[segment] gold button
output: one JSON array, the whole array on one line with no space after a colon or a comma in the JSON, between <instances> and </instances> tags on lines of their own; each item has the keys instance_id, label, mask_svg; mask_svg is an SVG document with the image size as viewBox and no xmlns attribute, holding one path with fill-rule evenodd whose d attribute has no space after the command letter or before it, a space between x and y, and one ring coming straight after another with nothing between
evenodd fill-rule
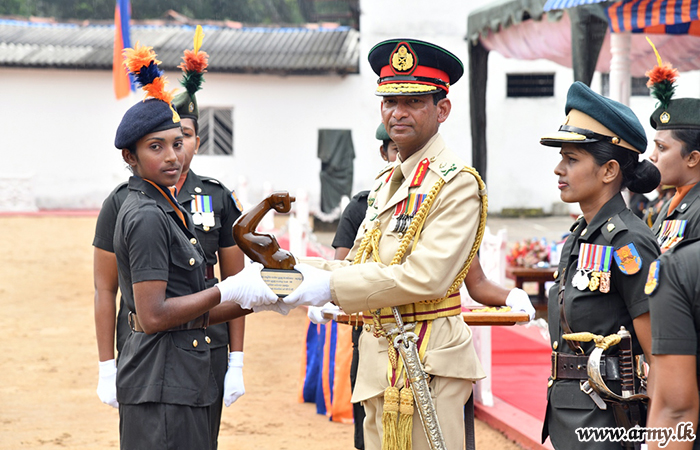
<instances>
[{"instance_id":1,"label":"gold button","mask_svg":"<svg viewBox=\"0 0 700 450\"><path fill-rule=\"evenodd\" d=\"M607 226L607 228L608 232L612 232L615 228L615 225L613 223L609 223Z\"/></svg>"},{"instance_id":2,"label":"gold button","mask_svg":"<svg viewBox=\"0 0 700 450\"><path fill-rule=\"evenodd\" d=\"M370 324L365 324L364 326L364 330L367 332L371 331L371 327Z\"/></svg>"},{"instance_id":3,"label":"gold button","mask_svg":"<svg viewBox=\"0 0 700 450\"><path fill-rule=\"evenodd\" d=\"M203 190L199 187L195 187L194 190L197 193L201 193L202 191Z\"/></svg>"},{"instance_id":4,"label":"gold button","mask_svg":"<svg viewBox=\"0 0 700 450\"><path fill-rule=\"evenodd\" d=\"M586 228L581 232L581 236L585 236L585 235L587 232L587 228Z\"/></svg>"},{"instance_id":5,"label":"gold button","mask_svg":"<svg viewBox=\"0 0 700 450\"><path fill-rule=\"evenodd\" d=\"M548 384L547 383L548 387L552 387L553 384L553 380L551 379L549 379Z\"/></svg>"},{"instance_id":6,"label":"gold button","mask_svg":"<svg viewBox=\"0 0 700 450\"><path fill-rule=\"evenodd\" d=\"M191 266L195 264L195 259L193 258L192 257L189 261L189 265Z\"/></svg>"},{"instance_id":7,"label":"gold button","mask_svg":"<svg viewBox=\"0 0 700 450\"><path fill-rule=\"evenodd\" d=\"M558 270L555 270L554 275L553 273L553 278L556 280L558 277Z\"/></svg>"},{"instance_id":8,"label":"gold button","mask_svg":"<svg viewBox=\"0 0 700 450\"><path fill-rule=\"evenodd\" d=\"M558 347L558 341L554 341L552 345L552 346L555 351Z\"/></svg>"},{"instance_id":9,"label":"gold button","mask_svg":"<svg viewBox=\"0 0 700 450\"><path fill-rule=\"evenodd\" d=\"M211 340L209 336L205 336L205 340L207 343L207 344L211 343Z\"/></svg>"},{"instance_id":10,"label":"gold button","mask_svg":"<svg viewBox=\"0 0 700 450\"><path fill-rule=\"evenodd\" d=\"M190 240L191 244L195 245L197 243L197 239L195 238L191 238Z\"/></svg>"},{"instance_id":11,"label":"gold button","mask_svg":"<svg viewBox=\"0 0 700 450\"><path fill-rule=\"evenodd\" d=\"M205 232L209 231L210 229L210 227L208 226L204 226L203 229Z\"/></svg>"},{"instance_id":12,"label":"gold button","mask_svg":"<svg viewBox=\"0 0 700 450\"><path fill-rule=\"evenodd\" d=\"M195 349L198 345L198 341L195 339L192 344L194 348L195 346Z\"/></svg>"}]
</instances>

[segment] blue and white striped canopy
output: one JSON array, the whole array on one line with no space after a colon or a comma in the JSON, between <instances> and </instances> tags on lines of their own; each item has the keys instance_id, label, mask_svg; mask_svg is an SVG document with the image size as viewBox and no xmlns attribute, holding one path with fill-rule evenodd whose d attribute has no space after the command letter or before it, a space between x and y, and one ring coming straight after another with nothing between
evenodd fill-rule
<instances>
[{"instance_id":1,"label":"blue and white striped canopy","mask_svg":"<svg viewBox=\"0 0 700 450\"><path fill-rule=\"evenodd\" d=\"M548 0L545 4L543 8L545 12L552 10L558 10L576 7L582 5L600 3L608 0Z\"/></svg>"}]
</instances>

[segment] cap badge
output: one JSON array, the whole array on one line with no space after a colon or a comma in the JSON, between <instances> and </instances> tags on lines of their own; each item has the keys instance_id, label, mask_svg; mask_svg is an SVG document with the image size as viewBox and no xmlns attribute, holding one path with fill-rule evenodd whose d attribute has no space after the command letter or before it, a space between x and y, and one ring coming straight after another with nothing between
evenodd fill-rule
<instances>
[{"instance_id":1,"label":"cap badge","mask_svg":"<svg viewBox=\"0 0 700 450\"><path fill-rule=\"evenodd\" d=\"M188 109L191 114L194 110L194 106L193 102L190 102L188 106Z\"/></svg>"},{"instance_id":2,"label":"cap badge","mask_svg":"<svg viewBox=\"0 0 700 450\"><path fill-rule=\"evenodd\" d=\"M664 111L660 116L660 121L665 124L669 122L670 120L670 115L668 112Z\"/></svg>"},{"instance_id":3,"label":"cap badge","mask_svg":"<svg viewBox=\"0 0 700 450\"><path fill-rule=\"evenodd\" d=\"M620 138L618 137L612 137L611 142L616 145L620 143Z\"/></svg>"},{"instance_id":4,"label":"cap badge","mask_svg":"<svg viewBox=\"0 0 700 450\"><path fill-rule=\"evenodd\" d=\"M416 68L417 58L409 44L405 42L400 42L390 57L390 65L395 74L409 74Z\"/></svg>"}]
</instances>

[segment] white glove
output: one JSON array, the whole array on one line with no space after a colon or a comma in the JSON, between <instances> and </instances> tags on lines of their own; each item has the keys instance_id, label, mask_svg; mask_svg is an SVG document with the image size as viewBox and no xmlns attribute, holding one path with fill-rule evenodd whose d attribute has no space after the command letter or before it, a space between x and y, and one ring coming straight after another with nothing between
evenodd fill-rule
<instances>
[{"instance_id":1,"label":"white glove","mask_svg":"<svg viewBox=\"0 0 700 450\"><path fill-rule=\"evenodd\" d=\"M293 305L288 305L280 299L276 302L271 304L254 306L252 309L256 313L264 311L273 311L278 313L282 315L286 315L295 308Z\"/></svg>"},{"instance_id":2,"label":"white glove","mask_svg":"<svg viewBox=\"0 0 700 450\"><path fill-rule=\"evenodd\" d=\"M117 367L114 358L103 362L99 362L99 379L97 389L96 391L99 398L102 402L117 409L119 405L116 398L116 381Z\"/></svg>"},{"instance_id":3,"label":"white glove","mask_svg":"<svg viewBox=\"0 0 700 450\"><path fill-rule=\"evenodd\" d=\"M228 407L236 401L240 397L245 394L245 390L242 370L244 352L229 352L229 362L224 381L224 390L223 399L226 406Z\"/></svg>"},{"instance_id":4,"label":"white glove","mask_svg":"<svg viewBox=\"0 0 700 450\"><path fill-rule=\"evenodd\" d=\"M526 312L529 316L530 320L534 319L535 315L535 309L532 304L529 296L526 292L521 289L517 288L513 288L509 293L506 300L506 306L508 306L514 311Z\"/></svg>"},{"instance_id":5,"label":"white glove","mask_svg":"<svg viewBox=\"0 0 700 450\"><path fill-rule=\"evenodd\" d=\"M294 268L303 274L303 282L290 294L284 298L284 302L289 305L296 307L304 305L309 306L322 306L331 300L330 281L331 275L331 271L322 270L306 264L297 264Z\"/></svg>"},{"instance_id":6,"label":"white glove","mask_svg":"<svg viewBox=\"0 0 700 450\"><path fill-rule=\"evenodd\" d=\"M277 302L279 298L262 279L260 272L263 268L262 264L254 262L246 267L239 273L229 277L215 285L221 291L221 302L232 301L238 304L244 309L252 309L254 306L265 305Z\"/></svg>"},{"instance_id":7,"label":"white glove","mask_svg":"<svg viewBox=\"0 0 700 450\"><path fill-rule=\"evenodd\" d=\"M325 316L330 315L334 321L341 311L338 306L328 301L324 306L320 307L310 306L308 309L307 315L311 321L315 324L323 324L327 323L332 319Z\"/></svg>"}]
</instances>

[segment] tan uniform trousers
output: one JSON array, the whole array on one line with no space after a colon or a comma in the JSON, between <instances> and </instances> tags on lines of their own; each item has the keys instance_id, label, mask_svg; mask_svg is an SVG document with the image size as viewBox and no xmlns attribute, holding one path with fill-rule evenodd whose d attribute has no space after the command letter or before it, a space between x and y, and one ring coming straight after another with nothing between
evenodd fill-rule
<instances>
[{"instance_id":1,"label":"tan uniform trousers","mask_svg":"<svg viewBox=\"0 0 700 450\"><path fill-rule=\"evenodd\" d=\"M430 387L437 412L439 423L448 449L463 449L465 440L464 417L464 407L472 392L473 381L469 380L436 376L430 383ZM382 416L384 396L379 396L363 401L366 416L364 422L364 436L365 450L381 450ZM416 404L413 419L413 450L430 450L430 446L425 435L418 412Z\"/></svg>"}]
</instances>

